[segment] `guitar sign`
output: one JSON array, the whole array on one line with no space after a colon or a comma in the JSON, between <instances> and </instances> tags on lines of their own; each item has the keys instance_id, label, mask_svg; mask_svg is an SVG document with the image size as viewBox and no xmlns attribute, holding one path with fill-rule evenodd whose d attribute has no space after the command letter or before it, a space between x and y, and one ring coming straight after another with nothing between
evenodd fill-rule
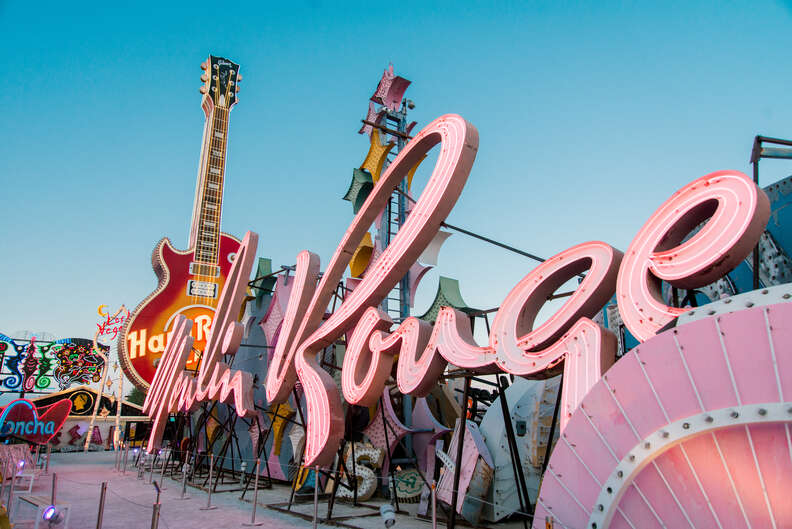
<instances>
[{"instance_id":1,"label":"guitar sign","mask_svg":"<svg viewBox=\"0 0 792 529\"><path fill-rule=\"evenodd\" d=\"M184 251L175 250L169 239L165 237L157 243L152 255L152 265L159 282L157 289L141 302L127 320L118 342L119 359L126 375L136 386L145 390L153 380L157 364L170 338L177 316L182 315L194 321L192 328L193 348L187 362L188 368L196 368L199 362L195 352L204 350L220 294L239 246L239 240L220 231L229 114L237 99L238 83L241 79L238 65L223 58L211 56L201 66L206 72L201 78L204 84L201 88L203 109L206 117L188 250Z\"/></svg>"}]
</instances>

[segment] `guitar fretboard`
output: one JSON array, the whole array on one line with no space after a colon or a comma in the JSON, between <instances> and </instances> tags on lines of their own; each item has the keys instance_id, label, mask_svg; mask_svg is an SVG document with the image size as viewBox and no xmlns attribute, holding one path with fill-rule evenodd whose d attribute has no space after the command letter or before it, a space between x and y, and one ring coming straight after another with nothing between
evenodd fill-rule
<instances>
[{"instance_id":1,"label":"guitar fretboard","mask_svg":"<svg viewBox=\"0 0 792 529\"><path fill-rule=\"evenodd\" d=\"M209 126L206 131L208 138L206 138L203 156L203 171L198 214L196 219L195 254L195 262L216 265L218 258L224 177L228 127L228 119L229 109L221 107L214 107L207 119Z\"/></svg>"}]
</instances>

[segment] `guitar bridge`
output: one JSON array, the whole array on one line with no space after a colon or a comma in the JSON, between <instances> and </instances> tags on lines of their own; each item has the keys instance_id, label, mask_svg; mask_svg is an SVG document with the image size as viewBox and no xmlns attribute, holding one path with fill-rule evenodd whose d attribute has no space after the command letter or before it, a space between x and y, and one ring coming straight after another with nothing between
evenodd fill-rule
<instances>
[{"instance_id":1,"label":"guitar bridge","mask_svg":"<svg viewBox=\"0 0 792 529\"><path fill-rule=\"evenodd\" d=\"M218 297L218 283L194 280L189 280L187 284L187 296L194 297L213 298L213 299Z\"/></svg>"}]
</instances>

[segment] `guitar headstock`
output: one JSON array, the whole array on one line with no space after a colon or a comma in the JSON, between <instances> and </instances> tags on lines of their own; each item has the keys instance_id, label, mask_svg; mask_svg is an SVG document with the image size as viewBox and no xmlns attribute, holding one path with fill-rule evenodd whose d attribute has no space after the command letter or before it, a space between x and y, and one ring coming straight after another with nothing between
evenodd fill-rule
<instances>
[{"instance_id":1,"label":"guitar headstock","mask_svg":"<svg viewBox=\"0 0 792 529\"><path fill-rule=\"evenodd\" d=\"M201 78L204 83L199 90L204 96L212 101L216 107L220 107L229 109L238 101L237 93L240 88L238 83L243 79L239 72L239 65L227 59L210 55L208 59L201 64L201 68L205 71Z\"/></svg>"}]
</instances>

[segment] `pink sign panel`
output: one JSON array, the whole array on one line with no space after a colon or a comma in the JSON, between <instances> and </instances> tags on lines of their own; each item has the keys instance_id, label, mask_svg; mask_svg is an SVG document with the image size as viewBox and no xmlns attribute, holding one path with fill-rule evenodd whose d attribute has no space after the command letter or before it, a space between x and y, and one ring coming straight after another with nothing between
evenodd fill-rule
<instances>
[{"instance_id":1,"label":"pink sign panel","mask_svg":"<svg viewBox=\"0 0 792 529\"><path fill-rule=\"evenodd\" d=\"M789 486L792 473L792 443L790 437L792 378L792 305L786 303L749 309L696 321L656 335L624 356L595 384L571 417L552 454L538 499L533 528L542 529L551 517L556 527L582 528L687 527L738 528L792 527L792 504L789 500Z\"/></svg>"}]
</instances>

